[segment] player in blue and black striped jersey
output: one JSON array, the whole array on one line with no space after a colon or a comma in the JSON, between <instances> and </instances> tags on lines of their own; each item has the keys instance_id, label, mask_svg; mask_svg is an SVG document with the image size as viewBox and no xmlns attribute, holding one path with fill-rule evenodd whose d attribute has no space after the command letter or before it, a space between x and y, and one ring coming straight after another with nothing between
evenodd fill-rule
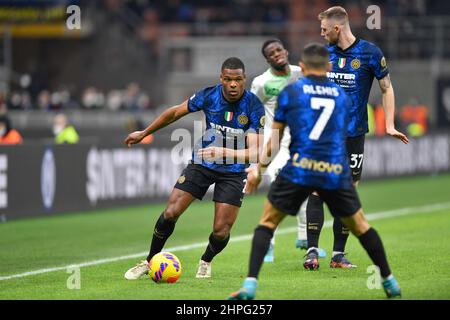
<instances>
[{"instance_id":1,"label":"player in blue and black striped jersey","mask_svg":"<svg viewBox=\"0 0 450 320\"><path fill-rule=\"evenodd\" d=\"M215 213L213 231L210 235L208 245L199 262L197 278L211 278L211 260L224 249L230 239L230 231L237 217L244 195L247 175L245 171L251 161L256 161L258 156L258 146L263 139L264 109L259 99L249 91L245 90L245 67L240 59L233 57L224 61L221 70L221 84L203 89L184 102L165 111L144 130L131 133L124 141L129 146L138 143L145 137L192 112L203 111L206 121L206 131L199 142L194 148L192 160L184 170L173 189L166 208L157 221L154 231L149 254L146 259L126 272L125 278L131 280L137 279L148 272L148 263L155 254L160 252L174 229L177 220L195 199L202 199L211 184L215 184L213 199L215 203Z\"/></svg>"},{"instance_id":2,"label":"player in blue and black striped jersey","mask_svg":"<svg viewBox=\"0 0 450 320\"><path fill-rule=\"evenodd\" d=\"M364 145L365 135L368 131L367 104L374 77L378 80L382 93L382 99L386 117L386 133L408 144L408 139L404 134L396 130L394 123L395 105L394 92L390 80L386 61L381 50L374 44L354 36L351 31L347 13L343 7L332 7L318 15L321 22L321 34L328 43L328 48L332 68L327 74L328 78L345 90L352 100L352 104L349 108L349 121L347 129L347 151L354 185L356 186L361 177L364 153ZM316 270L319 266L319 261L317 255L317 248L319 248L319 237L324 221L323 202L318 196L313 194L308 200L307 209L307 229L308 249L304 264L305 268ZM345 247L349 233L348 229L341 223L339 219L335 219L333 225L334 240L332 257L330 263L331 268L349 268L356 267L345 256Z\"/></svg>"},{"instance_id":3,"label":"player in blue and black striped jersey","mask_svg":"<svg viewBox=\"0 0 450 320\"><path fill-rule=\"evenodd\" d=\"M241 289L229 296L231 300L253 299L256 293L257 279L274 231L287 215L296 215L302 203L312 192L316 192L327 205L332 215L342 221L358 239L375 265L379 267L387 297L401 296L401 292L397 282L391 273L381 239L375 230L370 226L365 218L356 190L352 183L346 148L347 129L349 118L349 108L352 102L343 89L327 79L326 74L330 67L328 51L322 44L310 44L303 50L301 66L305 77L286 87L278 97L278 107L276 111L272 128L272 136L264 147L256 168L249 168L247 193L255 191L261 181L261 175L279 151L271 142L279 140L286 126L290 128L291 135L290 152L290 159L270 187L262 216L253 236L249 270Z\"/></svg>"}]
</instances>

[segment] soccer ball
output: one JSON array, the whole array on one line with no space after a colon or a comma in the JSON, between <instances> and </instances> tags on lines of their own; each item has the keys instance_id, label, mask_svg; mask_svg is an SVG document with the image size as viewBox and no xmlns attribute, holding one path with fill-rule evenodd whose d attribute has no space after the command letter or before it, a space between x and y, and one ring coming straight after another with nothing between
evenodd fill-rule
<instances>
[{"instance_id":1,"label":"soccer ball","mask_svg":"<svg viewBox=\"0 0 450 320\"><path fill-rule=\"evenodd\" d=\"M160 252L152 257L149 263L149 273L150 277L154 282L159 283L174 283L178 280L181 275L182 269L181 264L178 258L173 254L169 252Z\"/></svg>"}]
</instances>

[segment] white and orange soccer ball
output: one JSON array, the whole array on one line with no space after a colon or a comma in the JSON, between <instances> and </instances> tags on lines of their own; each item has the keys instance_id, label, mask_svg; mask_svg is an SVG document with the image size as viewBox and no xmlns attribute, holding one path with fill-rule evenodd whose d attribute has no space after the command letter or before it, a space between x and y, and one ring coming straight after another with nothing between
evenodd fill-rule
<instances>
[{"instance_id":1,"label":"white and orange soccer ball","mask_svg":"<svg viewBox=\"0 0 450 320\"><path fill-rule=\"evenodd\" d=\"M149 263L149 273L150 277L154 282L159 283L174 283L180 278L182 271L181 263L177 257L173 254L169 252L161 252L153 256Z\"/></svg>"}]
</instances>

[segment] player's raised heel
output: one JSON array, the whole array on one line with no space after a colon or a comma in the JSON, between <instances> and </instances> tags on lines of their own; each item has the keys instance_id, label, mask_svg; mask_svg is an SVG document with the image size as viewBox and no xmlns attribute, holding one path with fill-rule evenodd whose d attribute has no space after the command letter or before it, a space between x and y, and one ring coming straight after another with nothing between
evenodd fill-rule
<instances>
[{"instance_id":1,"label":"player's raised heel","mask_svg":"<svg viewBox=\"0 0 450 320\"><path fill-rule=\"evenodd\" d=\"M318 252L317 248L309 248L305 256L305 260L303 264L304 268L308 270L318 270L319 268Z\"/></svg>"},{"instance_id":2,"label":"player's raised heel","mask_svg":"<svg viewBox=\"0 0 450 320\"><path fill-rule=\"evenodd\" d=\"M196 276L196 278L211 278L211 262L206 262L200 259L198 269Z\"/></svg>"},{"instance_id":3,"label":"player's raised heel","mask_svg":"<svg viewBox=\"0 0 450 320\"><path fill-rule=\"evenodd\" d=\"M401 290L397 281L393 276L390 276L389 278L383 281L383 287L386 294L388 298L392 298L401 297Z\"/></svg>"},{"instance_id":4,"label":"player's raised heel","mask_svg":"<svg viewBox=\"0 0 450 320\"><path fill-rule=\"evenodd\" d=\"M303 250L307 250L308 248L308 244L307 240L303 239L297 239L296 242L296 248ZM326 257L326 252L325 250L321 248L317 248L318 250L318 256L321 258Z\"/></svg>"},{"instance_id":5,"label":"player's raised heel","mask_svg":"<svg viewBox=\"0 0 450 320\"><path fill-rule=\"evenodd\" d=\"M274 261L274 245L270 244L270 246L264 258L264 262L269 262L269 263Z\"/></svg>"},{"instance_id":6,"label":"player's raised heel","mask_svg":"<svg viewBox=\"0 0 450 320\"><path fill-rule=\"evenodd\" d=\"M228 298L228 300L252 300L256 297L255 296L257 285L257 280L254 278L247 278L244 282L243 287L239 290L230 294Z\"/></svg>"},{"instance_id":7,"label":"player's raised heel","mask_svg":"<svg viewBox=\"0 0 450 320\"><path fill-rule=\"evenodd\" d=\"M145 260L144 260L128 270L124 275L125 279L130 280L136 280L140 278L141 276L146 275L148 274L149 270L149 265L147 261Z\"/></svg>"},{"instance_id":8,"label":"player's raised heel","mask_svg":"<svg viewBox=\"0 0 450 320\"><path fill-rule=\"evenodd\" d=\"M345 257L346 254L344 253L340 253L335 255L331 258L330 264L330 268L338 268L347 269L356 268L357 266L353 264L346 258Z\"/></svg>"}]
</instances>

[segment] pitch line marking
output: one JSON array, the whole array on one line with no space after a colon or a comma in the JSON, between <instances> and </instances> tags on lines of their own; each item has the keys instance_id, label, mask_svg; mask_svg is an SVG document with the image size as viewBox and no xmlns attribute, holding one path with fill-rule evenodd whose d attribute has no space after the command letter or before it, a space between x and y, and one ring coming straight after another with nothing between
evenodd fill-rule
<instances>
[{"instance_id":1,"label":"pitch line marking","mask_svg":"<svg viewBox=\"0 0 450 320\"><path fill-rule=\"evenodd\" d=\"M70 267L85 267L103 264L142 257L147 255L149 252L142 252L133 254L85 262L77 264L72 264L61 267L55 267L36 270L23 273L0 277L0 281L1 281L41 274L66 270ZM450 202L447 202L441 203L416 207L410 207L364 214L369 221L387 218L390 218L407 215L414 213L420 214L447 209L450 209ZM193 249L205 247L209 242L202 242L188 245L167 248L163 251L175 252L180 251L185 251ZM230 242L239 242L253 239L253 234L246 234L248 235L237 236L230 239ZM297 231L297 227L289 227L287 228L283 228L276 231L276 235L283 234L292 233ZM332 226L333 221L329 220L324 223L324 228L328 228Z\"/></svg>"}]
</instances>

